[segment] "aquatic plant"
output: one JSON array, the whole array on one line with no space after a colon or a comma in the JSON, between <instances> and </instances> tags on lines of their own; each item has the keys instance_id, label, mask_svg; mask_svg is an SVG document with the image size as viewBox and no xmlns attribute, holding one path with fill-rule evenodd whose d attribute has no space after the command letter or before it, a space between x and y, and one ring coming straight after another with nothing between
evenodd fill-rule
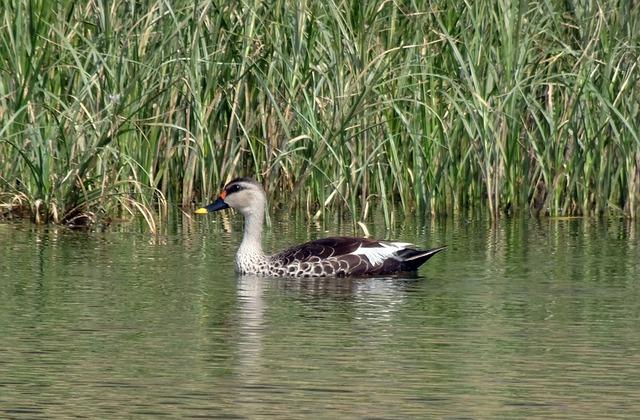
<instances>
[{"instance_id":1,"label":"aquatic plant","mask_svg":"<svg viewBox=\"0 0 640 420\"><path fill-rule=\"evenodd\" d=\"M36 220L72 223L141 212L153 228L157 210L168 202L187 206L210 199L224 182L237 175L257 176L280 204L303 208L309 216L321 217L327 209L347 209L355 220L366 219L372 208L380 209L389 223L393 208L424 214L456 214L479 210L495 217L517 211L556 215L622 214L635 217L640 194L639 82L640 6L635 2L512 1L458 2L443 0L424 2L289 1L124 1L18 0L3 2L0 19L0 196L3 211L25 212Z\"/></svg>"}]
</instances>

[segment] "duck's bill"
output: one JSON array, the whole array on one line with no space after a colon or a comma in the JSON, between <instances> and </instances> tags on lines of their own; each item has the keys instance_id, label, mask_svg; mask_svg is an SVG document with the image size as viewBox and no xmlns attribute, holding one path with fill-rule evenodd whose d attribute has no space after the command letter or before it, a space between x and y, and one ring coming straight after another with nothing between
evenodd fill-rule
<instances>
[{"instance_id":1,"label":"duck's bill","mask_svg":"<svg viewBox=\"0 0 640 420\"><path fill-rule=\"evenodd\" d=\"M196 214L204 214L217 211L228 208L229 207L224 201L222 198L218 198L217 200L210 204L204 207L200 208L196 210L195 211Z\"/></svg>"}]
</instances>

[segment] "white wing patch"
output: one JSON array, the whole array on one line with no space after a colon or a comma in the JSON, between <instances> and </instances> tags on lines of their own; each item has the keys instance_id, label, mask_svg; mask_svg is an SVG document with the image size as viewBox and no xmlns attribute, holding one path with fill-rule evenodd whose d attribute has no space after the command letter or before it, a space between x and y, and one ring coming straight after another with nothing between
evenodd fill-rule
<instances>
[{"instance_id":1,"label":"white wing patch","mask_svg":"<svg viewBox=\"0 0 640 420\"><path fill-rule=\"evenodd\" d=\"M396 258L394 254L398 251L412 245L411 243L395 242L389 242L385 243L380 243L381 246L377 247L363 247L361 246L350 254L355 255L361 255L366 256L370 263L375 266L383 263L387 258Z\"/></svg>"}]
</instances>

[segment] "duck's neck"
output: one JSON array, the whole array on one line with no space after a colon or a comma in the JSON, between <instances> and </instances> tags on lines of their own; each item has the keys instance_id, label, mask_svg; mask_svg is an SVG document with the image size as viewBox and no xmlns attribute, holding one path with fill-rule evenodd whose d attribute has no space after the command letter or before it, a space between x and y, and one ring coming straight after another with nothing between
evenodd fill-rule
<instances>
[{"instance_id":1,"label":"duck's neck","mask_svg":"<svg viewBox=\"0 0 640 420\"><path fill-rule=\"evenodd\" d=\"M244 236L239 248L237 256L239 259L244 256L248 256L252 259L256 257L260 258L264 258L264 254L262 249L261 240L264 217L264 208L251 209L252 211L244 215L245 220L244 229Z\"/></svg>"}]
</instances>

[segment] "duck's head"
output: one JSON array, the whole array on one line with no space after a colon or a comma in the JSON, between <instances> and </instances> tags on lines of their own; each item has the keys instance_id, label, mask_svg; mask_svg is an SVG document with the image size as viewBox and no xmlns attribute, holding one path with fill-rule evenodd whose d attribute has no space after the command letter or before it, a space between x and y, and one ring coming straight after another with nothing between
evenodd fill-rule
<instances>
[{"instance_id":1,"label":"duck's head","mask_svg":"<svg viewBox=\"0 0 640 420\"><path fill-rule=\"evenodd\" d=\"M230 207L238 211L245 216L258 212L264 212L266 201L265 193L260 184L249 178L236 178L228 183L215 201L207 206L197 209L195 213L200 214L204 214L221 210Z\"/></svg>"}]
</instances>

